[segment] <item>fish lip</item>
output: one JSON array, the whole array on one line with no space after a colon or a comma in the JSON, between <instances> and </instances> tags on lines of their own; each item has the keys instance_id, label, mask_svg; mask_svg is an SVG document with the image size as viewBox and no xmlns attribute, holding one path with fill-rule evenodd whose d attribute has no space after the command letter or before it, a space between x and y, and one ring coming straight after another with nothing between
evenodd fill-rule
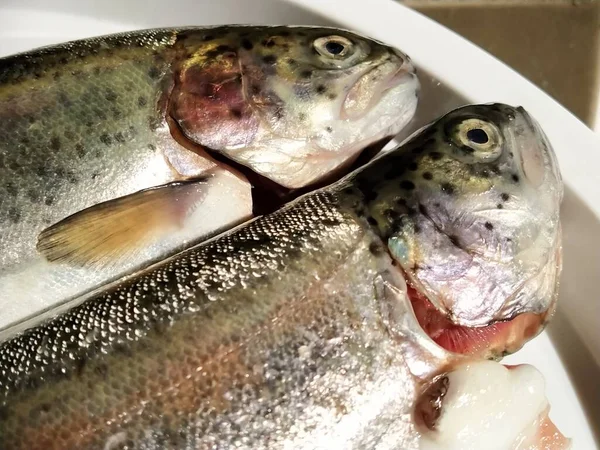
<instances>
[{"instance_id":1,"label":"fish lip","mask_svg":"<svg viewBox=\"0 0 600 450\"><path fill-rule=\"evenodd\" d=\"M373 89L373 93L369 99L368 106L364 108L357 114L348 113L346 103L349 97L362 81L366 79L387 64L393 63L390 59L380 62L360 75L348 91L341 105L340 116L341 120L359 120L365 117L380 101L387 93L405 84L408 86L413 82L415 85L415 95L418 95L420 88L415 68L406 55L397 56L402 62L397 69L386 75Z\"/></svg>"}]
</instances>

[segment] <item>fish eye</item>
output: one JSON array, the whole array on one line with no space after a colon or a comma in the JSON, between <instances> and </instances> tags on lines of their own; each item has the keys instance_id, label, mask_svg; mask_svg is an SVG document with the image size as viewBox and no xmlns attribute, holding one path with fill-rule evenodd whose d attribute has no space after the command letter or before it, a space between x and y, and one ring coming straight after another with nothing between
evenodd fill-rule
<instances>
[{"instance_id":1,"label":"fish eye","mask_svg":"<svg viewBox=\"0 0 600 450\"><path fill-rule=\"evenodd\" d=\"M452 131L451 135L453 142L469 153L481 159L488 160L496 159L500 154L502 150L502 139L500 131L495 124L481 119L470 118L462 121L456 125Z\"/></svg>"},{"instance_id":2,"label":"fish eye","mask_svg":"<svg viewBox=\"0 0 600 450\"><path fill-rule=\"evenodd\" d=\"M316 51L322 56L335 59L343 59L351 55L353 50L354 44L348 39L341 36L332 35L334 36L321 37L315 40L313 45Z\"/></svg>"}]
</instances>

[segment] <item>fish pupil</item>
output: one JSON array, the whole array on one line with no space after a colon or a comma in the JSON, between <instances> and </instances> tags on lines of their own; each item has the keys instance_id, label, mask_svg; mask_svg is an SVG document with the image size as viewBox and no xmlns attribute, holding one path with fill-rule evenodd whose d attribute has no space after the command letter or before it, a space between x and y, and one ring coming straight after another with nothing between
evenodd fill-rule
<instances>
[{"instance_id":1,"label":"fish pupil","mask_svg":"<svg viewBox=\"0 0 600 450\"><path fill-rule=\"evenodd\" d=\"M483 130L479 128L474 128L476 129L472 129L467 132L467 138L472 142L478 144L483 144L487 143L489 139L487 133Z\"/></svg>"},{"instance_id":2,"label":"fish pupil","mask_svg":"<svg viewBox=\"0 0 600 450\"><path fill-rule=\"evenodd\" d=\"M338 42L332 41L326 43L325 47L328 52L334 55L338 55L342 53L344 50L344 45Z\"/></svg>"}]
</instances>

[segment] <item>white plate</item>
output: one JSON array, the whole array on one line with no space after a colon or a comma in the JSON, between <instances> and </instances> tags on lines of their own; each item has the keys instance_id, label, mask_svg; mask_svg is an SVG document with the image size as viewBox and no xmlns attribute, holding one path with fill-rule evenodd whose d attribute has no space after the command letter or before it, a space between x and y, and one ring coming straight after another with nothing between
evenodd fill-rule
<instances>
[{"instance_id":1,"label":"white plate","mask_svg":"<svg viewBox=\"0 0 600 450\"><path fill-rule=\"evenodd\" d=\"M0 8L0 56L39 46L77 38L134 29L165 26L229 23L331 24L353 29L397 46L409 54L421 71L423 95L415 127L460 104L498 102L524 106L542 125L557 153L566 185L564 208L564 268L559 311L548 329L516 355L505 359L507 363L531 363L542 371L547 381L547 390L552 406L551 417L565 434L574 439L574 449L600 449L594 441L594 431L600 433L600 306L596 292L600 269L600 142L592 131L548 96L512 70L488 54L440 25L390 0L291 0L284 2L273 0L208 0L132 1L108 0L93 3L65 0L54 1L51 5L42 0L4 0Z\"/></svg>"}]
</instances>

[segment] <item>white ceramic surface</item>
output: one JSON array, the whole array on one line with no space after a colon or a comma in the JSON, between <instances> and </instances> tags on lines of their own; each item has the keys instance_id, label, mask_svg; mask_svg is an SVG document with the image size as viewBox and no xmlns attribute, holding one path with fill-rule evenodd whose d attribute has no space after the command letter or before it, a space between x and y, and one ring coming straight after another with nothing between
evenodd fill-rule
<instances>
[{"instance_id":1,"label":"white ceramic surface","mask_svg":"<svg viewBox=\"0 0 600 450\"><path fill-rule=\"evenodd\" d=\"M239 23L332 24L359 31L397 46L409 54L421 71L423 96L413 129L454 107L466 103L502 102L524 106L540 122L556 150L566 184L564 208L564 269L559 311L548 329L517 354L505 359L507 363L531 363L541 370L547 381L548 394L552 405L551 416L563 432L574 439L574 450L600 448L594 441L594 432L600 434L600 304L595 291L600 273L600 142L594 133L543 92L488 54L438 24L389 0L219 0L123 1L113 0L91 3L72 0L58 0L50 3L42 0L3 0L0 4L0 56L38 46L78 38L127 30L163 26Z\"/></svg>"}]
</instances>

